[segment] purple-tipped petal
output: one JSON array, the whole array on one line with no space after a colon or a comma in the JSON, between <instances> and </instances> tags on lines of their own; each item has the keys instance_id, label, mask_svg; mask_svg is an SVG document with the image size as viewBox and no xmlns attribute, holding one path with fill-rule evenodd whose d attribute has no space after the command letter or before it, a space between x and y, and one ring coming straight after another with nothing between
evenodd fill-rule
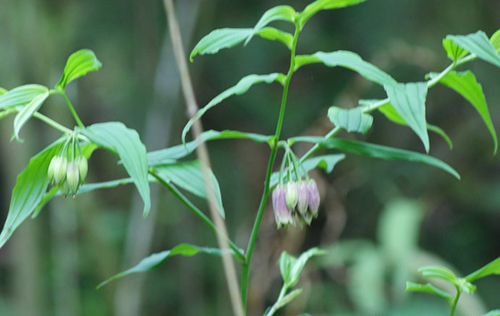
<instances>
[{"instance_id":1,"label":"purple-tipped petal","mask_svg":"<svg viewBox=\"0 0 500 316\"><path fill-rule=\"evenodd\" d=\"M278 229L282 225L293 224L292 214L286 203L286 191L284 186L280 184L275 189L272 194L273 206L275 217L278 227Z\"/></svg>"},{"instance_id":2,"label":"purple-tipped petal","mask_svg":"<svg viewBox=\"0 0 500 316\"><path fill-rule=\"evenodd\" d=\"M307 182L308 201L310 210L313 214L317 214L319 208L320 202L320 196L316 183L313 179L312 179Z\"/></svg>"},{"instance_id":3,"label":"purple-tipped petal","mask_svg":"<svg viewBox=\"0 0 500 316\"><path fill-rule=\"evenodd\" d=\"M305 214L307 211L309 202L308 195L307 183L303 181L300 181L297 186L298 190L298 197L297 210L298 210L300 214Z\"/></svg>"}]
</instances>

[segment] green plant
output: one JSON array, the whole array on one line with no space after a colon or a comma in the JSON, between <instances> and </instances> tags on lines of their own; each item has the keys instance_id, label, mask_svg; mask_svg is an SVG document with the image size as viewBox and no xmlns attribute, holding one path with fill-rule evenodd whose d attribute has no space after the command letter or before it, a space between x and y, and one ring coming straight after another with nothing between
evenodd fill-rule
<instances>
[{"instance_id":1,"label":"green plant","mask_svg":"<svg viewBox=\"0 0 500 316\"><path fill-rule=\"evenodd\" d=\"M320 0L312 2L301 13L286 4L267 10L253 28L215 30L200 40L189 56L192 61L197 55L213 54L241 43L247 43L256 36L282 44L291 53L287 73L253 74L244 77L234 86L224 91L198 111L195 106L188 109L191 116L182 133L182 144L148 153L137 132L118 122L99 123L87 126L82 122L65 92L66 84L100 68L101 64L91 50L80 50L69 57L60 80L52 89L39 85L26 85L9 90L0 89L0 118L17 112L14 122L14 138L21 140L19 134L24 124L32 117L39 119L61 132L62 137L34 156L19 176L13 190L8 216L0 237L0 247L4 245L21 223L30 216L36 216L47 202L56 195L76 195L96 189L114 187L126 183L134 183L144 202L143 215L147 216L151 205L149 183L158 182L176 197L219 237L219 248L209 248L186 244L147 257L137 265L104 281L99 287L128 274L147 271L156 268L174 255L191 256L200 253L222 256L232 255L241 264L240 293L234 294L234 286L230 287L235 315L245 315L252 258L265 209L271 195L278 227L299 224L310 224L318 212L319 194L314 181L309 178L308 171L319 167L331 173L337 163L346 158L344 152L389 160L400 160L423 163L440 169L459 179L459 173L446 163L427 154L338 137L340 131L365 134L373 124L372 112L379 111L394 123L408 126L421 141L427 153L430 148L428 130L437 133L451 146L451 140L443 130L426 122L426 100L429 89L440 83L452 89L467 99L480 115L491 135L495 154L499 144L482 89L471 70L457 73L456 69L476 59L480 59L500 67L500 32L495 33L490 39L481 31L467 35L448 35L442 43L451 64L440 73L429 73L425 81L409 83L399 83L388 74L364 60L355 53L342 50L301 55L296 52L299 36L310 18L321 11L342 8L358 4L365 0ZM297 136L282 140L281 133L284 124L290 83L295 73L309 64L321 64L332 68L337 66L347 68L380 86L388 98L377 100L359 100L359 106L351 109L331 106L327 114L334 127L326 136ZM210 169L203 147L206 141L242 138L268 145L270 149L269 160L262 194L246 249L241 249L224 230L223 219L225 215L221 192L216 177ZM244 94L255 84L275 82L282 86L282 96L274 135L263 135L238 131L203 131L198 123L206 112L232 96ZM278 298L264 315L271 315L301 294L301 289L292 290L297 284L301 272L308 259L324 252L313 247L296 258L283 251L279 261L281 273L284 283ZM97 184L84 184L86 173L86 162L96 148L103 148L117 155L130 177ZM76 127L68 128L39 112L45 100L54 95L61 96L74 118ZM456 286L457 294L452 303L451 316L462 291L474 291L468 282L475 280L461 279L437 269L423 268L424 276L447 276L447 280ZM188 198L180 189L209 200L211 208L218 211L209 217ZM195 104L180 48L178 62L188 104ZM427 291L448 299L447 295L428 285L410 284L408 289ZM292 148L299 141L313 144L309 151L299 158ZM293 28L293 34L268 25L276 21L288 22ZM279 171L274 171L280 149L284 151ZM197 149L199 159L184 160ZM314 155L320 150L335 150L333 154ZM194 141L185 141L192 127L194 131ZM171 30L176 26L169 6Z\"/></svg>"}]
</instances>

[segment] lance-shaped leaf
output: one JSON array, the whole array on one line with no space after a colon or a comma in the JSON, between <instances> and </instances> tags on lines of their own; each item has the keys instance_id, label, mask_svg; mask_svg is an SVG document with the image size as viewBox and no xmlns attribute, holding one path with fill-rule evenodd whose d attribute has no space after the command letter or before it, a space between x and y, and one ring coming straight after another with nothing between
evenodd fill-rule
<instances>
[{"instance_id":1,"label":"lance-shaped leaf","mask_svg":"<svg viewBox=\"0 0 500 316\"><path fill-rule=\"evenodd\" d=\"M429 140L426 127L427 125L425 114L425 104L427 92L427 84L422 82L420 83L395 84L383 85L394 108L401 117L423 142L426 152L429 152Z\"/></svg>"},{"instance_id":2,"label":"lance-shaped leaf","mask_svg":"<svg viewBox=\"0 0 500 316\"><path fill-rule=\"evenodd\" d=\"M195 160L196 161L185 162L181 162L163 165L155 167L156 174L165 181L171 182L201 198L207 198L207 193L202 172L199 161ZM212 182L219 208L222 217L225 217L220 188L219 184L213 172L211 173Z\"/></svg>"},{"instance_id":3,"label":"lance-shaped leaf","mask_svg":"<svg viewBox=\"0 0 500 316\"><path fill-rule=\"evenodd\" d=\"M494 33L490 39L490 42L497 52L498 53L500 54L500 29Z\"/></svg>"},{"instance_id":4,"label":"lance-shaped leaf","mask_svg":"<svg viewBox=\"0 0 500 316\"><path fill-rule=\"evenodd\" d=\"M262 29L255 33L256 34L263 38L270 40L274 40L278 41L282 43L289 49L291 49L293 40L293 36L292 35L288 33L272 27L266 27Z\"/></svg>"},{"instance_id":5,"label":"lance-shaped leaf","mask_svg":"<svg viewBox=\"0 0 500 316\"><path fill-rule=\"evenodd\" d=\"M443 47L447 53L447 57L453 61L454 62L456 62L467 55L468 51L459 46L449 38L448 37L443 40Z\"/></svg>"},{"instance_id":6,"label":"lance-shaped leaf","mask_svg":"<svg viewBox=\"0 0 500 316\"><path fill-rule=\"evenodd\" d=\"M356 132L364 134L369 130L372 125L373 121L373 117L370 115L362 112L361 108L345 109L333 106L328 109L328 117L335 126L340 127L344 129L348 132Z\"/></svg>"},{"instance_id":7,"label":"lance-shaped leaf","mask_svg":"<svg viewBox=\"0 0 500 316\"><path fill-rule=\"evenodd\" d=\"M144 202L143 217L147 216L151 206L149 182L148 181L148 165L146 149L136 131L128 128L123 124L119 122L108 122L106 123L100 123L92 125L80 131L81 134L89 138L91 142L112 152L119 156L127 172L133 180Z\"/></svg>"},{"instance_id":8,"label":"lance-shaped leaf","mask_svg":"<svg viewBox=\"0 0 500 316\"><path fill-rule=\"evenodd\" d=\"M280 267L280 271L286 288L291 288L296 285L299 280L302 271L305 265L310 258L314 256L322 255L326 253L325 251L318 248L312 248L307 251L303 253L297 258L288 254L286 251L282 252L281 256L278 262Z\"/></svg>"},{"instance_id":9,"label":"lance-shaped leaf","mask_svg":"<svg viewBox=\"0 0 500 316\"><path fill-rule=\"evenodd\" d=\"M288 304L289 303L297 297L303 292L303 289L297 289L292 291L276 302L275 307L276 310L281 308Z\"/></svg>"},{"instance_id":10,"label":"lance-shaped leaf","mask_svg":"<svg viewBox=\"0 0 500 316\"><path fill-rule=\"evenodd\" d=\"M429 283L425 284L419 284L412 282L406 282L406 286L405 290L407 291L418 292L424 292L432 294L451 303L452 303L453 299L452 295L440 289Z\"/></svg>"},{"instance_id":11,"label":"lance-shaped leaf","mask_svg":"<svg viewBox=\"0 0 500 316\"><path fill-rule=\"evenodd\" d=\"M466 293L471 294L476 290L476 286L471 283L465 279L457 277L452 271L447 268L440 266L426 266L418 269L418 270L424 277L433 278L439 278L449 282L453 285Z\"/></svg>"},{"instance_id":12,"label":"lance-shaped leaf","mask_svg":"<svg viewBox=\"0 0 500 316\"><path fill-rule=\"evenodd\" d=\"M14 120L14 135L17 140L21 141L19 137L19 132L23 126L33 115L42 105L44 101L48 98L49 94L48 89L46 92L38 95L34 98L26 105L22 109L16 116Z\"/></svg>"},{"instance_id":13,"label":"lance-shaped leaf","mask_svg":"<svg viewBox=\"0 0 500 316\"><path fill-rule=\"evenodd\" d=\"M303 25L315 14L321 10L325 10L341 8L358 4L367 0L318 0L308 5L298 16L299 24L300 29L302 29Z\"/></svg>"},{"instance_id":14,"label":"lance-shaped leaf","mask_svg":"<svg viewBox=\"0 0 500 316\"><path fill-rule=\"evenodd\" d=\"M493 261L489 263L481 268L473 272L464 278L469 282L472 282L479 279L489 275L500 275L500 258L498 258Z\"/></svg>"},{"instance_id":15,"label":"lance-shaped leaf","mask_svg":"<svg viewBox=\"0 0 500 316\"><path fill-rule=\"evenodd\" d=\"M301 136L292 138L295 141L299 141L317 143L319 146L332 149L336 149L370 157L391 160L398 160L423 163L429 165L442 169L455 177L460 180L460 176L454 169L444 162L438 159L428 155L406 150L400 149L379 145L358 141L335 138L330 138L326 139L323 137Z\"/></svg>"},{"instance_id":16,"label":"lance-shaped leaf","mask_svg":"<svg viewBox=\"0 0 500 316\"><path fill-rule=\"evenodd\" d=\"M482 315L483 316L500 316L500 310L496 309L498 310L492 310L487 313Z\"/></svg>"},{"instance_id":17,"label":"lance-shaped leaf","mask_svg":"<svg viewBox=\"0 0 500 316\"><path fill-rule=\"evenodd\" d=\"M254 33L254 30L251 28L224 28L222 29L218 29L213 31L201 39L191 52L190 57L190 61L193 62L193 59L196 55L213 54L217 53L219 50L233 47L243 42L243 41Z\"/></svg>"},{"instance_id":18,"label":"lance-shaped leaf","mask_svg":"<svg viewBox=\"0 0 500 316\"><path fill-rule=\"evenodd\" d=\"M155 151L148 153L149 166L154 166L164 164L171 163L178 159L184 158L193 152L202 142L225 139L248 139L260 143L265 143L273 139L273 136L264 135L252 133L247 133L239 131L226 130L222 131L209 130L202 133L198 139L186 143Z\"/></svg>"},{"instance_id":19,"label":"lance-shaped leaf","mask_svg":"<svg viewBox=\"0 0 500 316\"><path fill-rule=\"evenodd\" d=\"M67 61L62 75L59 81L54 88L64 91L67 84L72 81L78 78L86 75L87 73L99 70L102 65L92 50L86 49L82 49L72 54L71 54Z\"/></svg>"},{"instance_id":20,"label":"lance-shaped leaf","mask_svg":"<svg viewBox=\"0 0 500 316\"><path fill-rule=\"evenodd\" d=\"M496 131L493 125L481 84L478 83L474 75L471 71L461 72L460 73L452 71L439 80L439 82L454 90L470 102L480 115L488 129L493 139L494 145L494 153L496 153L498 148L498 141ZM433 78L439 74L431 73L429 77Z\"/></svg>"},{"instance_id":21,"label":"lance-shaped leaf","mask_svg":"<svg viewBox=\"0 0 500 316\"><path fill-rule=\"evenodd\" d=\"M461 35L448 35L447 37L461 47L480 58L500 68L500 56L483 31L478 31L475 33L463 36Z\"/></svg>"},{"instance_id":22,"label":"lance-shaped leaf","mask_svg":"<svg viewBox=\"0 0 500 316\"><path fill-rule=\"evenodd\" d=\"M180 244L172 249L153 254L143 259L135 266L131 268L113 276L99 284L96 289L98 289L102 287L112 281L117 279L128 275L134 273L145 272L153 270L157 268L167 261L171 257L179 255L189 257L193 256L201 252L202 253L219 256L221 255L221 251L217 248L213 248L201 247L189 244Z\"/></svg>"},{"instance_id":23,"label":"lance-shaped leaf","mask_svg":"<svg viewBox=\"0 0 500 316\"><path fill-rule=\"evenodd\" d=\"M375 66L370 63L365 61L357 54L349 51L337 51L333 52L317 52L312 55L300 55L295 58L295 71L302 66L313 63L322 63L329 67L334 67L339 66L347 68L357 72L362 76L369 80L381 85L392 85L397 83L392 77Z\"/></svg>"},{"instance_id":24,"label":"lance-shaped leaf","mask_svg":"<svg viewBox=\"0 0 500 316\"><path fill-rule=\"evenodd\" d=\"M6 93L7 91L7 90L1 87L0 88L0 96Z\"/></svg>"},{"instance_id":25,"label":"lance-shaped leaf","mask_svg":"<svg viewBox=\"0 0 500 316\"><path fill-rule=\"evenodd\" d=\"M35 84L29 84L27 85L23 85L6 92L0 96L0 109L21 106L25 105L29 103L35 98L48 92L48 88L44 86Z\"/></svg>"},{"instance_id":26,"label":"lance-shaped leaf","mask_svg":"<svg viewBox=\"0 0 500 316\"><path fill-rule=\"evenodd\" d=\"M234 86L228 89L221 93L213 99L206 105L203 108L199 109L195 116L188 121L182 132L182 142L185 143L185 139L186 135L195 121L203 116L207 111L223 101L224 100L233 95L240 95L247 92L253 85L264 82L269 84L275 81L282 82L284 78L284 74L275 73L265 75L254 75L256 74L249 75L243 78Z\"/></svg>"},{"instance_id":27,"label":"lance-shaped leaf","mask_svg":"<svg viewBox=\"0 0 500 316\"><path fill-rule=\"evenodd\" d=\"M30 159L30 161L26 168L18 175L15 186L13 190L8 213L6 221L0 235L0 248L4 245L14 232L22 223L26 219L30 216L41 201L49 184L47 173L48 167L53 156L59 153L62 146L62 141L58 140Z\"/></svg>"},{"instance_id":28,"label":"lance-shaped leaf","mask_svg":"<svg viewBox=\"0 0 500 316\"><path fill-rule=\"evenodd\" d=\"M291 6L285 5L281 5L272 8L266 11L262 16L253 29L253 33L259 32L270 23L274 21L280 21L293 22L297 13ZM252 39L253 34L252 34L245 40L245 45Z\"/></svg>"}]
</instances>

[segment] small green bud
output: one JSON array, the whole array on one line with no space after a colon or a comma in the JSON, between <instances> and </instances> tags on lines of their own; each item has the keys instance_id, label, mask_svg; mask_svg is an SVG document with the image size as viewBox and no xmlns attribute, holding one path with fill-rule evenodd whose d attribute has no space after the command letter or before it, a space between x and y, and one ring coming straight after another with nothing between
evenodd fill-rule
<instances>
[{"instance_id":1,"label":"small green bud","mask_svg":"<svg viewBox=\"0 0 500 316\"><path fill-rule=\"evenodd\" d=\"M73 194L76 194L79 188L80 184L80 177L79 175L80 173L77 162L74 160L69 163L67 169L66 183Z\"/></svg>"},{"instance_id":2,"label":"small green bud","mask_svg":"<svg viewBox=\"0 0 500 316\"><path fill-rule=\"evenodd\" d=\"M291 181L287 183L286 190L286 203L289 209L293 211L297 205L299 197L298 194L298 187L296 182L292 181Z\"/></svg>"},{"instance_id":3,"label":"small green bud","mask_svg":"<svg viewBox=\"0 0 500 316\"><path fill-rule=\"evenodd\" d=\"M88 162L85 156L78 156L75 160L78 166L80 183L81 184L85 181L88 171Z\"/></svg>"},{"instance_id":4,"label":"small green bud","mask_svg":"<svg viewBox=\"0 0 500 316\"><path fill-rule=\"evenodd\" d=\"M67 181L62 182L64 183L59 184L60 191L62 196L65 197L68 195L70 190L68 185L67 182Z\"/></svg>"},{"instance_id":5,"label":"small green bud","mask_svg":"<svg viewBox=\"0 0 500 316\"><path fill-rule=\"evenodd\" d=\"M67 167L68 163L66 158L64 157L58 156L54 166L54 179L56 184L58 185L62 184L65 180L66 179Z\"/></svg>"},{"instance_id":6,"label":"small green bud","mask_svg":"<svg viewBox=\"0 0 500 316\"><path fill-rule=\"evenodd\" d=\"M51 160L51 161L48 168L47 174L49 181L49 182L53 183L54 181L54 174L56 166L59 162L58 163L59 158L58 156L54 156Z\"/></svg>"}]
</instances>

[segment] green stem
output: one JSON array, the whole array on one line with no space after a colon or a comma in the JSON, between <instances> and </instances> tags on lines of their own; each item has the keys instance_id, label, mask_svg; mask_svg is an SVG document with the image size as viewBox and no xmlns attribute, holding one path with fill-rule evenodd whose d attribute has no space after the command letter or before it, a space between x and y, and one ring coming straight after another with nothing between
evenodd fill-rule
<instances>
[{"instance_id":1,"label":"green stem","mask_svg":"<svg viewBox=\"0 0 500 316\"><path fill-rule=\"evenodd\" d=\"M460 297L461 295L461 291L458 287L456 288L457 292L456 295L452 304L449 316L454 316L455 311Z\"/></svg>"},{"instance_id":2,"label":"green stem","mask_svg":"<svg viewBox=\"0 0 500 316\"><path fill-rule=\"evenodd\" d=\"M212 231L217 232L217 229L213 222L186 197L174 186L169 182L164 180L156 174L154 170L150 170L149 172L158 182L164 186L180 200L190 210L206 224ZM232 241L228 239L229 246L233 250L236 257L238 261L243 262L245 261L245 257L242 250Z\"/></svg>"},{"instance_id":3,"label":"green stem","mask_svg":"<svg viewBox=\"0 0 500 316\"><path fill-rule=\"evenodd\" d=\"M250 266L253 252L264 212L269 196L270 186L270 182L275 160L277 155L278 148L279 148L278 144L280 137L283 124L286 106L289 87L295 66L295 55L299 31L297 25L295 32L291 48L291 56L290 67L286 76L284 84L279 116L274 137L274 144L272 147L268 164L265 180L264 188L260 203L247 248L246 255L246 260L242 266L241 292L244 310L246 310L247 303L249 274Z\"/></svg>"},{"instance_id":4,"label":"green stem","mask_svg":"<svg viewBox=\"0 0 500 316\"><path fill-rule=\"evenodd\" d=\"M265 315L266 316L272 316L278 309L279 308L278 305L285 295L288 288L284 285L283 285L278 298L274 304L270 309Z\"/></svg>"},{"instance_id":5,"label":"green stem","mask_svg":"<svg viewBox=\"0 0 500 316\"><path fill-rule=\"evenodd\" d=\"M83 124L78 115L71 102L64 92L60 90L52 90L51 89L50 94L58 94L62 96L65 102L73 116L77 124L80 128L85 128L84 124Z\"/></svg>"},{"instance_id":6,"label":"green stem","mask_svg":"<svg viewBox=\"0 0 500 316\"><path fill-rule=\"evenodd\" d=\"M32 116L46 123L56 129L64 133L69 134L73 132L72 130L62 125L55 121L44 115L39 113L40 112L35 112Z\"/></svg>"}]
</instances>

